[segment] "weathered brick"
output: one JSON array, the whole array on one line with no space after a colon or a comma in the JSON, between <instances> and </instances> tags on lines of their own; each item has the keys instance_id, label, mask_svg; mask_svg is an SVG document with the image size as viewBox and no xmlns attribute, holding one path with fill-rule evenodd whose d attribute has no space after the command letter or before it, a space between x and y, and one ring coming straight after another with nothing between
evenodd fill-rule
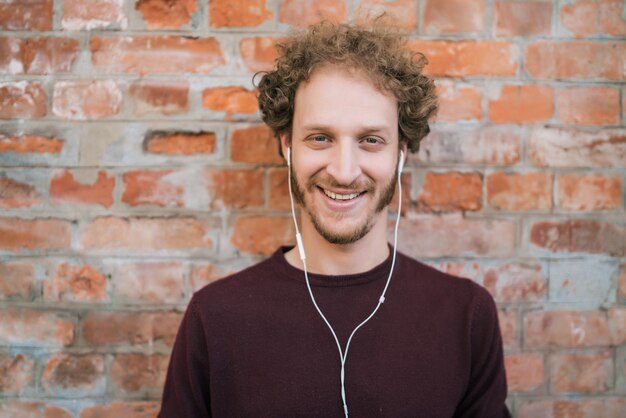
<instances>
[{"instance_id":1,"label":"weathered brick","mask_svg":"<svg viewBox=\"0 0 626 418\"><path fill-rule=\"evenodd\" d=\"M559 303L583 304L587 306L600 307L610 299L614 284L614 278L617 272L617 268L614 264L590 259L592 260L551 260L549 268L549 301Z\"/></svg>"},{"instance_id":2,"label":"weathered brick","mask_svg":"<svg viewBox=\"0 0 626 418\"><path fill-rule=\"evenodd\" d=\"M356 18L357 24L366 25L376 19L376 24L382 24L390 27L397 28L410 32L415 31L417 27L418 7L418 2L411 0L362 0L356 12Z\"/></svg>"},{"instance_id":3,"label":"weathered brick","mask_svg":"<svg viewBox=\"0 0 626 418\"><path fill-rule=\"evenodd\" d=\"M12 37L0 37L0 72L8 74L50 74L70 72L80 53L78 41L72 38L50 37L18 38Z\"/></svg>"},{"instance_id":4,"label":"weathered brick","mask_svg":"<svg viewBox=\"0 0 626 418\"><path fill-rule=\"evenodd\" d=\"M37 219L29 220L4 217L0 219L0 249L4 251L19 252L30 250L60 250L67 249L70 244L70 227L68 222L55 219Z\"/></svg>"},{"instance_id":5,"label":"weathered brick","mask_svg":"<svg viewBox=\"0 0 626 418\"><path fill-rule=\"evenodd\" d=\"M241 264L239 263L235 266L228 266L223 263L215 264L209 263L193 264L189 276L190 289L193 293L197 291L208 284L226 277L243 269L253 264L253 263L248 264L248 263Z\"/></svg>"},{"instance_id":6,"label":"weathered brick","mask_svg":"<svg viewBox=\"0 0 626 418\"><path fill-rule=\"evenodd\" d=\"M174 181L177 172L170 170L160 170L156 171L150 170L137 170L124 173L123 177L124 191L121 201L131 206L154 205L164 207L183 207L185 190L183 186Z\"/></svg>"},{"instance_id":7,"label":"weathered brick","mask_svg":"<svg viewBox=\"0 0 626 418\"><path fill-rule=\"evenodd\" d=\"M0 208L10 209L31 207L42 203L42 197L41 195L32 184L30 184L18 181L9 177L0 176Z\"/></svg>"},{"instance_id":8,"label":"weathered brick","mask_svg":"<svg viewBox=\"0 0 626 418\"><path fill-rule=\"evenodd\" d=\"M113 204L113 192L115 185L115 178L109 175L104 171L98 171L95 180L93 179L95 173L91 170L85 172L74 170L65 170L58 173L51 179L50 186L50 199L53 204L75 204L98 205L108 208Z\"/></svg>"},{"instance_id":9,"label":"weathered brick","mask_svg":"<svg viewBox=\"0 0 626 418\"><path fill-rule=\"evenodd\" d=\"M423 185L416 202L416 209L421 212L477 211L481 209L482 205L482 176L478 173L471 173L449 172L444 173L428 172L425 177Z\"/></svg>"},{"instance_id":10,"label":"weathered brick","mask_svg":"<svg viewBox=\"0 0 626 418\"><path fill-rule=\"evenodd\" d=\"M101 302L108 301L107 286L107 279L105 275L92 266L87 264L81 265L71 265L67 263L61 263L57 268L54 277L48 277L43 284L43 296L44 300L54 302L68 301L69 302Z\"/></svg>"},{"instance_id":11,"label":"weathered brick","mask_svg":"<svg viewBox=\"0 0 626 418\"><path fill-rule=\"evenodd\" d=\"M437 83L437 94L439 101L439 109L435 118L439 121L451 122L454 121L471 121L473 120L480 121L482 117L482 94L477 88L467 85L455 85L449 82L441 81Z\"/></svg>"},{"instance_id":12,"label":"weathered brick","mask_svg":"<svg viewBox=\"0 0 626 418\"><path fill-rule=\"evenodd\" d=\"M61 8L62 14L61 27L66 30L88 30L104 28L115 26L125 29L128 23L123 8L123 0L63 0Z\"/></svg>"},{"instance_id":13,"label":"weathered brick","mask_svg":"<svg viewBox=\"0 0 626 418\"><path fill-rule=\"evenodd\" d=\"M186 267L180 262L124 262L117 265L112 276L113 295L118 303L181 303L184 299L184 280Z\"/></svg>"},{"instance_id":14,"label":"weathered brick","mask_svg":"<svg viewBox=\"0 0 626 418\"><path fill-rule=\"evenodd\" d=\"M153 113L159 113L165 115L173 115L187 112L189 109L189 81L160 81L140 81L131 85L129 89L129 93L133 106L135 115L140 116Z\"/></svg>"},{"instance_id":15,"label":"weathered brick","mask_svg":"<svg viewBox=\"0 0 626 418\"><path fill-rule=\"evenodd\" d=\"M600 174L590 174L584 175L570 174L558 175L558 191L559 207L567 210L582 211L607 210L619 209L621 206L621 178L618 176L607 176Z\"/></svg>"},{"instance_id":16,"label":"weathered brick","mask_svg":"<svg viewBox=\"0 0 626 418\"><path fill-rule=\"evenodd\" d=\"M424 20L423 27L425 32L430 34L451 33L480 33L484 31L485 27L485 0L426 0L424 7Z\"/></svg>"},{"instance_id":17,"label":"weathered brick","mask_svg":"<svg viewBox=\"0 0 626 418\"><path fill-rule=\"evenodd\" d=\"M279 246L294 244L295 236L295 232L292 219L288 217L266 217L253 216L249 217L243 217L236 220L231 237L231 244L240 251L251 254L271 255Z\"/></svg>"},{"instance_id":18,"label":"weathered brick","mask_svg":"<svg viewBox=\"0 0 626 418\"><path fill-rule=\"evenodd\" d=\"M27 262L9 261L7 262L0 262L0 300L27 300L31 299L33 291L34 275L34 264Z\"/></svg>"},{"instance_id":19,"label":"weathered brick","mask_svg":"<svg viewBox=\"0 0 626 418\"><path fill-rule=\"evenodd\" d=\"M592 418L596 417L609 418L623 418L623 413L626 409L626 400L622 397L617 397L607 398L603 397L598 399L555 400L551 399L533 400L523 400L519 403L518 412L518 418Z\"/></svg>"},{"instance_id":20,"label":"weathered brick","mask_svg":"<svg viewBox=\"0 0 626 418\"><path fill-rule=\"evenodd\" d=\"M525 70L532 78L546 80L624 80L621 58L625 53L626 46L621 44L601 42L573 41L568 42L548 41L538 41L528 45L525 54Z\"/></svg>"},{"instance_id":21,"label":"weathered brick","mask_svg":"<svg viewBox=\"0 0 626 418\"><path fill-rule=\"evenodd\" d=\"M548 121L552 117L554 110L554 100L552 88L547 86L529 85L522 86L512 85L505 85L501 89L499 98L489 101L488 109L489 119L495 123L536 123Z\"/></svg>"},{"instance_id":22,"label":"weathered brick","mask_svg":"<svg viewBox=\"0 0 626 418\"><path fill-rule=\"evenodd\" d=\"M7 30L16 30L47 31L52 29L53 4L53 0L29 0L31 1L5 2L0 3L0 29Z\"/></svg>"},{"instance_id":23,"label":"weathered brick","mask_svg":"<svg viewBox=\"0 0 626 418\"><path fill-rule=\"evenodd\" d=\"M529 36L548 35L551 33L552 11L552 4L549 2L531 2L523 0L515 0L513 1L496 1L494 4L494 18L493 22L495 34L499 36Z\"/></svg>"},{"instance_id":24,"label":"weathered brick","mask_svg":"<svg viewBox=\"0 0 626 418\"><path fill-rule=\"evenodd\" d=\"M415 257L434 257L474 255L499 257L512 255L515 247L515 223L508 221L497 220L463 219L459 213L445 216L417 215L407 217L399 231L398 248L406 254ZM425 236L430 238L424 241Z\"/></svg>"},{"instance_id":25,"label":"weathered brick","mask_svg":"<svg viewBox=\"0 0 626 418\"><path fill-rule=\"evenodd\" d=\"M597 347L608 346L611 342L611 337L607 320L605 313L601 311L541 311L527 313L524 318L524 333L523 338L525 346L531 348L560 347L570 348L587 347Z\"/></svg>"},{"instance_id":26,"label":"weathered brick","mask_svg":"<svg viewBox=\"0 0 626 418\"><path fill-rule=\"evenodd\" d=\"M11 399L9 398L0 403L0 416L4 417L19 418L44 417L47 418L74 418L74 416L66 409L56 406L49 405L46 401L34 401L15 399Z\"/></svg>"},{"instance_id":27,"label":"weathered brick","mask_svg":"<svg viewBox=\"0 0 626 418\"><path fill-rule=\"evenodd\" d=\"M168 74L192 73L207 74L226 62L216 38L192 38L172 36L155 36L143 36L107 37L95 36L91 38L90 47L92 62L95 68L101 71L111 73Z\"/></svg>"},{"instance_id":28,"label":"weathered brick","mask_svg":"<svg viewBox=\"0 0 626 418\"><path fill-rule=\"evenodd\" d=\"M538 128L532 130L529 139L529 145L528 154L533 164L539 166L562 167L626 167L626 130L620 129L606 129L595 133L573 130Z\"/></svg>"},{"instance_id":29,"label":"weathered brick","mask_svg":"<svg viewBox=\"0 0 626 418\"><path fill-rule=\"evenodd\" d=\"M83 409L80 414L80 418L117 418L121 417L130 418L154 418L158 413L160 409L160 402L130 401L114 401L106 405L91 406Z\"/></svg>"},{"instance_id":30,"label":"weathered brick","mask_svg":"<svg viewBox=\"0 0 626 418\"><path fill-rule=\"evenodd\" d=\"M496 209L517 211L538 210L547 210L552 208L552 174L540 172L528 173L517 173L493 172L487 178L487 199L490 206Z\"/></svg>"},{"instance_id":31,"label":"weathered brick","mask_svg":"<svg viewBox=\"0 0 626 418\"><path fill-rule=\"evenodd\" d=\"M45 116L47 112L47 95L42 85L36 81L17 81L13 82L8 82L0 83L0 119L37 118Z\"/></svg>"},{"instance_id":32,"label":"weathered brick","mask_svg":"<svg viewBox=\"0 0 626 418\"><path fill-rule=\"evenodd\" d=\"M519 335L517 313L513 311L498 311L498 319L503 343L503 347L505 350L513 348L518 345L518 333Z\"/></svg>"},{"instance_id":33,"label":"weathered brick","mask_svg":"<svg viewBox=\"0 0 626 418\"><path fill-rule=\"evenodd\" d=\"M193 15L197 10L197 0L139 0L135 5L136 10L142 13L144 21L149 29L177 29L190 23Z\"/></svg>"},{"instance_id":34,"label":"weathered brick","mask_svg":"<svg viewBox=\"0 0 626 418\"><path fill-rule=\"evenodd\" d=\"M16 346L29 346L34 344L38 346L57 347L70 345L74 339L74 323L69 319L56 313L48 311L40 311L23 308L10 308L0 310L0 344Z\"/></svg>"},{"instance_id":35,"label":"weathered brick","mask_svg":"<svg viewBox=\"0 0 626 418\"><path fill-rule=\"evenodd\" d=\"M607 310L607 317L609 329L612 345L617 346L622 346L626 341L626 308L620 307L615 308Z\"/></svg>"},{"instance_id":36,"label":"weathered brick","mask_svg":"<svg viewBox=\"0 0 626 418\"><path fill-rule=\"evenodd\" d=\"M255 114L258 110L257 96L255 92L246 89L242 87L234 86L232 87L219 87L206 89L203 91L202 102L203 108L211 110L215 112L225 112L229 119L233 114Z\"/></svg>"},{"instance_id":37,"label":"weathered brick","mask_svg":"<svg viewBox=\"0 0 626 418\"><path fill-rule=\"evenodd\" d=\"M212 240L208 237L209 231L207 223L189 217L177 218L127 218L99 217L82 227L80 237L81 249L85 250L116 251L127 253L131 250L135 252L161 250L204 250L212 248Z\"/></svg>"},{"instance_id":38,"label":"weathered brick","mask_svg":"<svg viewBox=\"0 0 626 418\"><path fill-rule=\"evenodd\" d=\"M117 391L126 394L145 394L160 397L165 380L169 360L169 356L161 355L127 354L117 354L111 365L111 379Z\"/></svg>"},{"instance_id":39,"label":"weathered brick","mask_svg":"<svg viewBox=\"0 0 626 418\"><path fill-rule=\"evenodd\" d=\"M171 347L174 341L183 314L175 312L116 312L108 313L90 312L82 319L81 328L81 333L87 344L95 346L151 345L162 341L166 346Z\"/></svg>"},{"instance_id":40,"label":"weathered brick","mask_svg":"<svg viewBox=\"0 0 626 418\"><path fill-rule=\"evenodd\" d=\"M254 38L245 38L240 41L239 47L241 58L245 67L251 72L266 71L273 68L274 62L278 55L276 44L282 40L279 38L258 37Z\"/></svg>"},{"instance_id":41,"label":"weathered brick","mask_svg":"<svg viewBox=\"0 0 626 418\"><path fill-rule=\"evenodd\" d=\"M48 395L59 396L79 397L91 395L103 395L105 389L104 360L103 356L96 354L78 355L63 353L59 353L51 356L46 362L41 378L41 382L44 393Z\"/></svg>"},{"instance_id":42,"label":"weathered brick","mask_svg":"<svg viewBox=\"0 0 626 418\"><path fill-rule=\"evenodd\" d=\"M564 353L554 354L550 356L550 364L551 388L554 393L601 393L606 392L613 387L613 378L614 374L612 356L610 351L607 350L594 353Z\"/></svg>"},{"instance_id":43,"label":"weathered brick","mask_svg":"<svg viewBox=\"0 0 626 418\"><path fill-rule=\"evenodd\" d=\"M505 356L505 365L508 388L509 392L530 392L535 390L542 386L545 380L543 360L543 354L539 353L519 353Z\"/></svg>"},{"instance_id":44,"label":"weathered brick","mask_svg":"<svg viewBox=\"0 0 626 418\"><path fill-rule=\"evenodd\" d=\"M154 154L179 155L211 154L215 152L216 142L216 135L212 132L202 132L180 131L176 132L160 131L152 131L147 134L143 142L143 148L145 152Z\"/></svg>"},{"instance_id":45,"label":"weathered brick","mask_svg":"<svg viewBox=\"0 0 626 418\"><path fill-rule=\"evenodd\" d=\"M265 165L284 164L284 160L279 154L279 144L272 132L266 125L259 125L235 130L232 134L230 142L230 153L232 161L245 163Z\"/></svg>"},{"instance_id":46,"label":"weathered brick","mask_svg":"<svg viewBox=\"0 0 626 418\"><path fill-rule=\"evenodd\" d=\"M273 13L267 9L267 0L213 0L209 2L209 25L216 28L231 27L254 27L268 21L273 17Z\"/></svg>"},{"instance_id":47,"label":"weathered brick","mask_svg":"<svg viewBox=\"0 0 626 418\"><path fill-rule=\"evenodd\" d=\"M508 263L500 266L487 268L484 275L484 286L493 296L496 301L502 303L524 302L531 301L541 301L545 299L547 288L547 280L542 271L541 265L536 264L514 263Z\"/></svg>"},{"instance_id":48,"label":"weathered brick","mask_svg":"<svg viewBox=\"0 0 626 418\"><path fill-rule=\"evenodd\" d=\"M541 221L534 222L530 227L529 242L534 246L554 252L565 252L604 253L615 256L624 256L626 252L626 228L620 225L585 219L574 219L561 222Z\"/></svg>"},{"instance_id":49,"label":"weathered brick","mask_svg":"<svg viewBox=\"0 0 626 418\"><path fill-rule=\"evenodd\" d=\"M264 198L263 177L263 173L259 171L237 170L225 170L221 171L211 171L207 173L209 184L209 190L212 196L211 203L211 208L222 208L226 207L235 209L239 209L262 206Z\"/></svg>"},{"instance_id":50,"label":"weathered brick","mask_svg":"<svg viewBox=\"0 0 626 418\"><path fill-rule=\"evenodd\" d=\"M619 0L576 0L570 3L563 4L560 11L560 20L563 27L568 31L577 37L581 37L597 35L603 35L622 36L626 35L626 20L623 15L623 2Z\"/></svg>"},{"instance_id":51,"label":"weathered brick","mask_svg":"<svg viewBox=\"0 0 626 418\"><path fill-rule=\"evenodd\" d=\"M425 73L435 77L495 76L513 76L517 73L518 65L518 53L512 43L501 41L445 41L441 40L427 41L411 41L408 47L417 52L422 52L427 58L429 63L425 69Z\"/></svg>"},{"instance_id":52,"label":"weathered brick","mask_svg":"<svg viewBox=\"0 0 626 418\"><path fill-rule=\"evenodd\" d=\"M307 26L322 21L322 20L336 22L345 22L347 18L347 7L346 0L319 0L314 2L306 0L283 0L280 7L279 16L279 21L294 26Z\"/></svg>"},{"instance_id":53,"label":"weathered brick","mask_svg":"<svg viewBox=\"0 0 626 418\"><path fill-rule=\"evenodd\" d=\"M27 357L23 354L9 355L2 354L0 357L0 390L5 396L10 395L17 396L21 395L26 388L34 386L34 368L35 362L33 358Z\"/></svg>"},{"instance_id":54,"label":"weathered brick","mask_svg":"<svg viewBox=\"0 0 626 418\"><path fill-rule=\"evenodd\" d=\"M619 281L618 286L618 294L619 298L624 299L626 299L626 264L622 264L620 267Z\"/></svg>"},{"instance_id":55,"label":"weathered brick","mask_svg":"<svg viewBox=\"0 0 626 418\"><path fill-rule=\"evenodd\" d=\"M79 81L63 81L55 83L53 95L52 111L57 116L65 119L80 120L108 118L117 115L120 111L122 100L122 93L116 81L112 80L81 80Z\"/></svg>"},{"instance_id":56,"label":"weathered brick","mask_svg":"<svg viewBox=\"0 0 626 418\"><path fill-rule=\"evenodd\" d=\"M269 200L268 205L271 209L278 210L290 210L290 202L288 186L288 174L286 168L280 168L269 171Z\"/></svg>"},{"instance_id":57,"label":"weathered brick","mask_svg":"<svg viewBox=\"0 0 626 418\"><path fill-rule=\"evenodd\" d=\"M61 152L64 144L63 140L57 138L33 135L6 136L0 133L0 154L8 152L23 154L35 153L58 154Z\"/></svg>"},{"instance_id":58,"label":"weathered brick","mask_svg":"<svg viewBox=\"0 0 626 418\"><path fill-rule=\"evenodd\" d=\"M620 94L619 90L613 88L597 87L576 87L563 90L558 90L556 96L557 116L562 123L568 125L618 125L620 118Z\"/></svg>"}]
</instances>

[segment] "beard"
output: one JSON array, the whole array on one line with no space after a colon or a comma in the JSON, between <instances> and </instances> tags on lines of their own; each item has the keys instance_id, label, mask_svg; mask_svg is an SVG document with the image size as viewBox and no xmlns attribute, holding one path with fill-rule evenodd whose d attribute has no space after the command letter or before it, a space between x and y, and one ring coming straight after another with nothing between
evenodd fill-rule
<instances>
[{"instance_id":1,"label":"beard","mask_svg":"<svg viewBox=\"0 0 626 418\"><path fill-rule=\"evenodd\" d=\"M333 232L324 226L318 215L311 210L310 206L306 204L305 193L304 189L299 183L295 175L292 164L291 169L291 184L295 201L304 209L309 216L313 225L318 233L328 242L332 244L351 244L363 238L371 229L374 225L376 216L391 203L395 192L396 184L398 180L398 175L397 166L390 181L382 187L380 194L373 211L369 212L364 222L356 227L351 231L344 233ZM320 175L315 175L307 181L306 187L306 191L311 195L316 192L316 188L320 187L325 188L339 188L352 190L355 192L365 192L369 194L375 193L376 189L374 181L368 178L365 181L355 182L348 186L342 185L336 182L332 179L326 180L322 179ZM343 217L343 213L336 213L335 219L339 220ZM318 185L323 183L324 187Z\"/></svg>"}]
</instances>

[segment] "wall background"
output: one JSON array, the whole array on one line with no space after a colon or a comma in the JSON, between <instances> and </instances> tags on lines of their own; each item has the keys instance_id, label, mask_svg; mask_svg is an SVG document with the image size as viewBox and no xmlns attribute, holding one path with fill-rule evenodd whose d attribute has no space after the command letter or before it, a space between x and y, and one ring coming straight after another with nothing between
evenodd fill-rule
<instances>
[{"instance_id":1,"label":"wall background","mask_svg":"<svg viewBox=\"0 0 626 418\"><path fill-rule=\"evenodd\" d=\"M437 79L442 107L431 134L405 168L406 195L400 249L439 268L474 279L492 291L500 309L510 393L509 404L517 417L626 417L626 175L625 5L620 0L522 1L474 0L213 0L0 0L0 417L155 417L170 351L181 315L193 290L259 260L293 238L284 167L271 134L261 125L250 75L272 64L275 42L291 27L326 19L358 21L386 10L389 22L410 32L413 49L423 51L431 61L427 71Z\"/></svg>"}]
</instances>

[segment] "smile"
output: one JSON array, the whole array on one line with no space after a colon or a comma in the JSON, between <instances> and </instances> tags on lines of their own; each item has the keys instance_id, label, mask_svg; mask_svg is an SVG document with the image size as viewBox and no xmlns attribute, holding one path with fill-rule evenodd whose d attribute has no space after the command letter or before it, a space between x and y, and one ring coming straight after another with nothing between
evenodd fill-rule
<instances>
[{"instance_id":1,"label":"smile","mask_svg":"<svg viewBox=\"0 0 626 418\"><path fill-rule=\"evenodd\" d=\"M326 196L334 200L338 200L345 201L354 199L362 194L362 193L339 194L321 188L320 188Z\"/></svg>"}]
</instances>

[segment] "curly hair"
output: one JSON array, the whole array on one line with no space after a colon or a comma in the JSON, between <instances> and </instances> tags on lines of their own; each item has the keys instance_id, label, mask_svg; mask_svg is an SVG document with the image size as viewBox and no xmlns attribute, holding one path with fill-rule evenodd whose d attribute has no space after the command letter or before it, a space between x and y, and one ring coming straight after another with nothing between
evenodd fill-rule
<instances>
[{"instance_id":1,"label":"curly hair","mask_svg":"<svg viewBox=\"0 0 626 418\"><path fill-rule=\"evenodd\" d=\"M410 152L417 152L420 142L430 131L428 121L436 112L438 107L434 81L421 73L427 61L423 54L411 52L406 46L406 39L396 32L380 27L369 28L324 22L311 27L306 31L295 34L277 45L279 56L272 71L254 74L262 76L257 86L259 91L258 101L263 120L273 131L278 139L283 133L290 137L294 112L295 95L300 83L307 81L315 69L328 64L341 65L356 69L365 73L379 90L393 94L398 102L398 124L400 143L406 143Z\"/></svg>"}]
</instances>

